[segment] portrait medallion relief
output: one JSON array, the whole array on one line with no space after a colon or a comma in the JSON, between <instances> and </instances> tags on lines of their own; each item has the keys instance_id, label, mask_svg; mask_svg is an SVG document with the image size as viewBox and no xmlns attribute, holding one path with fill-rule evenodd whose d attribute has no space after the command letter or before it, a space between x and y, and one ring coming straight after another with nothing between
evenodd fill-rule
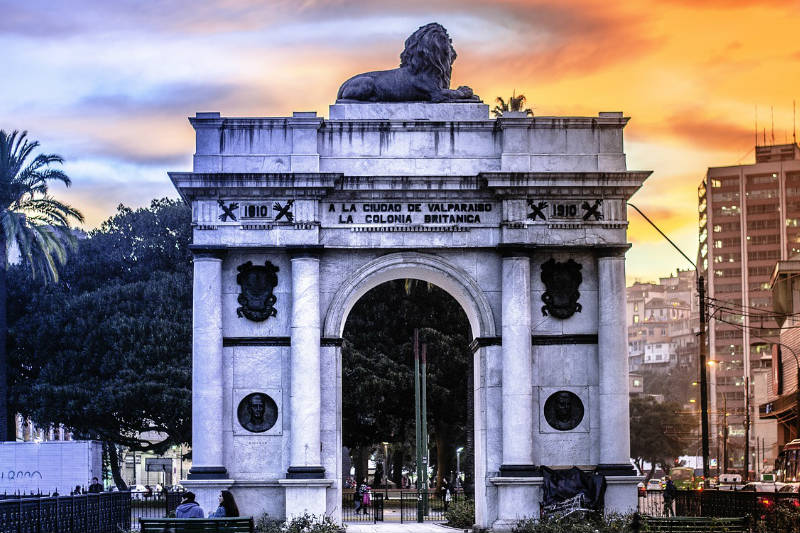
<instances>
[{"instance_id":1,"label":"portrait medallion relief","mask_svg":"<svg viewBox=\"0 0 800 533\"><path fill-rule=\"evenodd\" d=\"M243 398L239 404L237 411L238 420L241 426L250 432L259 433L267 431L275 425L278 417L278 408L274 400L266 394L257 392L250 394Z\"/></svg>"},{"instance_id":2,"label":"portrait medallion relief","mask_svg":"<svg viewBox=\"0 0 800 533\"><path fill-rule=\"evenodd\" d=\"M555 429L562 431L572 430L578 426L584 417L584 407L582 402L577 395L569 391L562 390L554 393L547 398L544 405L544 416L549 425Z\"/></svg>"}]
</instances>

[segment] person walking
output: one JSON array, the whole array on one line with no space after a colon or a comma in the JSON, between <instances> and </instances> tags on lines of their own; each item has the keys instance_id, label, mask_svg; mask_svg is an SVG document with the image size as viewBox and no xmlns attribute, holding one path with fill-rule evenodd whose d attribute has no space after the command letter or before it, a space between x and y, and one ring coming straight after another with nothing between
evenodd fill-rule
<instances>
[{"instance_id":1,"label":"person walking","mask_svg":"<svg viewBox=\"0 0 800 533\"><path fill-rule=\"evenodd\" d=\"M446 479L443 479L442 484L441 491L441 495L443 503L444 512L447 512L452 498L452 494L450 485Z\"/></svg>"},{"instance_id":2,"label":"person walking","mask_svg":"<svg viewBox=\"0 0 800 533\"><path fill-rule=\"evenodd\" d=\"M368 513L369 507L371 504L371 487L365 483L363 486L362 499L362 507L365 517Z\"/></svg>"},{"instance_id":3,"label":"person walking","mask_svg":"<svg viewBox=\"0 0 800 533\"><path fill-rule=\"evenodd\" d=\"M363 505L363 488L366 486L362 478L355 484L354 499L354 504L355 514L358 515L360 510Z\"/></svg>"},{"instance_id":4,"label":"person walking","mask_svg":"<svg viewBox=\"0 0 800 533\"><path fill-rule=\"evenodd\" d=\"M664 516L667 517L671 516L675 517L675 514L672 506L677 492L677 490L674 484L669 475L665 476L666 482L665 488L663 496L664 502Z\"/></svg>"},{"instance_id":5,"label":"person walking","mask_svg":"<svg viewBox=\"0 0 800 533\"><path fill-rule=\"evenodd\" d=\"M240 516L239 509L231 492L226 490L222 490L219 496L219 507L207 517L211 518L232 517Z\"/></svg>"},{"instance_id":6,"label":"person walking","mask_svg":"<svg viewBox=\"0 0 800 533\"><path fill-rule=\"evenodd\" d=\"M189 491L182 495L182 503L176 508L176 518L203 518L204 514L203 510L195 500L195 494Z\"/></svg>"}]
</instances>

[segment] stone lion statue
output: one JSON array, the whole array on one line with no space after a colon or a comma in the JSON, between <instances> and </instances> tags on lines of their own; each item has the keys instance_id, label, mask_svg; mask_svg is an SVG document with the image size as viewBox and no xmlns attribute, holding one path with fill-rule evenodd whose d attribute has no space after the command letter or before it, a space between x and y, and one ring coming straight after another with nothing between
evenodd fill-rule
<instances>
[{"instance_id":1,"label":"stone lion statue","mask_svg":"<svg viewBox=\"0 0 800 533\"><path fill-rule=\"evenodd\" d=\"M337 100L345 100L380 102L422 101L427 102L480 101L469 86L461 86L456 90L449 89L453 62L457 56L446 29L438 23L431 23L417 29L405 42L405 48L400 56L401 63L398 69L368 72L356 75L343 83L338 92Z\"/></svg>"}]
</instances>

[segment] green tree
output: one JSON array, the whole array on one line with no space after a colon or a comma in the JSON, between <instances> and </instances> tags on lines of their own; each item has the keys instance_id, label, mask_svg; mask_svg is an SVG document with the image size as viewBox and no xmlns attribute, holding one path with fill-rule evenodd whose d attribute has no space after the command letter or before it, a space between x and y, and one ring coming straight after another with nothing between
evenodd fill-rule
<instances>
[{"instance_id":1,"label":"green tree","mask_svg":"<svg viewBox=\"0 0 800 533\"><path fill-rule=\"evenodd\" d=\"M674 464L674 460L685 452L693 431L697 426L697 417L682 413L678 404L670 403L660 403L649 397L637 397L630 400L630 440L631 454L641 471L645 461L650 463L651 467L646 476L645 482L653 476L657 465L667 468Z\"/></svg>"},{"instance_id":2,"label":"green tree","mask_svg":"<svg viewBox=\"0 0 800 533\"><path fill-rule=\"evenodd\" d=\"M159 452L190 439L191 387L191 305L190 208L177 201L154 200L149 209L132 210L120 205L117 214L83 240L57 283L30 292L22 279L9 302L20 314L11 329L13 361L17 370L14 399L20 411L41 425L61 423L80 435L105 441L116 483L123 487L115 445L122 445L134 450ZM152 443L152 432L161 433L165 438ZM13 274L21 278L26 274L19 270Z\"/></svg>"},{"instance_id":3,"label":"green tree","mask_svg":"<svg viewBox=\"0 0 800 533\"><path fill-rule=\"evenodd\" d=\"M83 218L79 211L49 196L49 181L60 181L68 187L71 183L69 177L62 171L50 166L63 163L62 157L54 154L39 154L29 159L40 143L27 141L27 132L12 131L11 135L0 129L0 441L15 440L14 413L8 402L8 373L6 340L8 324L6 303L9 251L14 248L18 249L22 260L34 275L49 281L58 280L58 267L66 262L67 249L75 240L70 229L70 222L82 222Z\"/></svg>"},{"instance_id":4,"label":"green tree","mask_svg":"<svg viewBox=\"0 0 800 533\"><path fill-rule=\"evenodd\" d=\"M343 350L343 414L344 444L352 449L357 476L364 477L367 459L375 446L383 441L391 442L394 461L391 471L393 481L400 482L401 470L397 462L407 458L412 460L415 443L413 332L415 328L420 329L420 341L428 344L428 412L430 444L433 452L431 462L436 469L438 483L455 465L455 449L468 441L467 405L472 401L468 384L472 366L472 354L468 346L471 340L470 327L464 311L452 297L438 287L422 282L395 280L378 286L363 296L352 309L345 328ZM462 458L471 457L472 450L468 449Z\"/></svg>"}]
</instances>

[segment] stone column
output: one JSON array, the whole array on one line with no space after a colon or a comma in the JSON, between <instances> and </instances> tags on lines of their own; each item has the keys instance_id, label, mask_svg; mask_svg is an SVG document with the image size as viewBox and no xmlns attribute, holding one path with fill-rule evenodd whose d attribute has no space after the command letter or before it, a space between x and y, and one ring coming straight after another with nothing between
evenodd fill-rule
<instances>
[{"instance_id":1,"label":"stone column","mask_svg":"<svg viewBox=\"0 0 800 533\"><path fill-rule=\"evenodd\" d=\"M606 470L617 470L621 468L633 475L633 469L630 464L628 372L624 250L614 251L604 253L598 258L599 304L598 348L599 364L599 404L601 417L599 463Z\"/></svg>"},{"instance_id":2,"label":"stone column","mask_svg":"<svg viewBox=\"0 0 800 533\"><path fill-rule=\"evenodd\" d=\"M509 253L502 261L502 464L500 471L502 476L529 477L534 475L533 458L532 368L531 347L530 258L523 253Z\"/></svg>"},{"instance_id":3,"label":"stone column","mask_svg":"<svg viewBox=\"0 0 800 533\"><path fill-rule=\"evenodd\" d=\"M205 480L226 478L226 470L224 466L222 438L223 428L223 361L222 326L222 251L196 251L194 257L193 304L193 356L192 379L192 445L193 465L188 474L188 479Z\"/></svg>"},{"instance_id":4,"label":"stone column","mask_svg":"<svg viewBox=\"0 0 800 533\"><path fill-rule=\"evenodd\" d=\"M291 341L291 411L290 464L286 478L278 481L285 489L285 511L287 519L308 513L322 516L328 509L326 492L333 483L332 479L324 479L325 471L321 459L321 378L320 347L321 337L319 269L318 249L311 247L300 247L291 251L292 288Z\"/></svg>"},{"instance_id":5,"label":"stone column","mask_svg":"<svg viewBox=\"0 0 800 533\"><path fill-rule=\"evenodd\" d=\"M639 480L630 462L628 370L624 249L602 251L598 258L599 307L598 311L599 405L600 418L599 459L597 471L607 476L608 485L605 499L607 511L628 512L636 508L636 484Z\"/></svg>"},{"instance_id":6,"label":"stone column","mask_svg":"<svg viewBox=\"0 0 800 533\"><path fill-rule=\"evenodd\" d=\"M290 383L291 397L291 431L290 464L287 479L311 479L324 477L324 469L321 465L320 438L321 405L320 386L320 340L321 336L319 302L319 260L315 251L299 252L291 258L292 278L291 351L291 379Z\"/></svg>"}]
</instances>

